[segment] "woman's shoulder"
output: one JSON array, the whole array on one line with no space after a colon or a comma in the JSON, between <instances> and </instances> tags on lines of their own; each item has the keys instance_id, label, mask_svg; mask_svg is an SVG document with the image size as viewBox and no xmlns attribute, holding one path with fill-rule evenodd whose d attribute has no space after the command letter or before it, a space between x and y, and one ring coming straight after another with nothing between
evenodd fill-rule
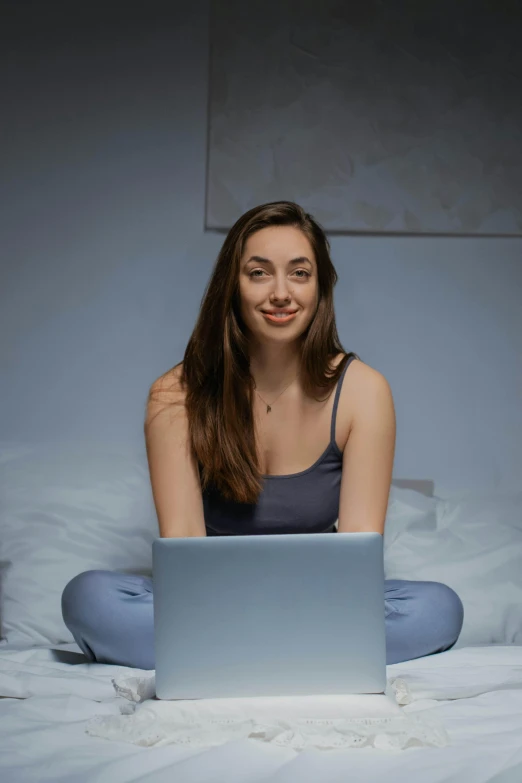
<instances>
[{"instance_id":1,"label":"woman's shoulder","mask_svg":"<svg viewBox=\"0 0 522 783\"><path fill-rule=\"evenodd\" d=\"M160 376L153 382L152 387L162 391L177 390L181 388L180 382L180 378L182 371L183 363L181 362L168 370Z\"/></svg>"},{"instance_id":2,"label":"woman's shoulder","mask_svg":"<svg viewBox=\"0 0 522 783\"><path fill-rule=\"evenodd\" d=\"M185 401L185 392L180 384L181 365L177 365L157 378L151 385L148 391L146 420L148 421L155 417L157 413L174 405L183 405Z\"/></svg>"},{"instance_id":3,"label":"woman's shoulder","mask_svg":"<svg viewBox=\"0 0 522 783\"><path fill-rule=\"evenodd\" d=\"M344 434L342 438L343 450L353 426L357 418L364 415L370 405L377 399L384 399L384 394L391 396L388 383L384 375L355 356L350 362L345 374L339 400L338 417L340 424L340 431ZM341 352L335 360L336 366L347 355Z\"/></svg>"},{"instance_id":4,"label":"woman's shoulder","mask_svg":"<svg viewBox=\"0 0 522 783\"><path fill-rule=\"evenodd\" d=\"M357 357L356 355L350 362L344 380L343 387L346 387L345 396L355 400L357 393L363 399L373 392L383 387L390 388L387 380L383 374ZM334 368L338 365L347 354L341 353L334 358Z\"/></svg>"},{"instance_id":5,"label":"woman's shoulder","mask_svg":"<svg viewBox=\"0 0 522 783\"><path fill-rule=\"evenodd\" d=\"M354 365L359 365L363 367L363 368L368 367L361 360L354 356L349 363L350 363L350 375L364 373L364 368L362 371ZM341 352L336 355L331 361L331 366L334 370L343 360L347 356L352 355Z\"/></svg>"}]
</instances>

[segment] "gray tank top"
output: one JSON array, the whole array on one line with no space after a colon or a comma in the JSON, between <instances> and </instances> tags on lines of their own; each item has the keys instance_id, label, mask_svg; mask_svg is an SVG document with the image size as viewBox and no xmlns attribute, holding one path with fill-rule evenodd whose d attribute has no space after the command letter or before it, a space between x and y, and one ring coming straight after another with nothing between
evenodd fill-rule
<instances>
[{"instance_id":1,"label":"gray tank top","mask_svg":"<svg viewBox=\"0 0 522 783\"><path fill-rule=\"evenodd\" d=\"M336 417L340 392L346 371L355 356L350 356L337 383L332 414L329 446L311 467L295 474L268 476L263 476L263 487L256 504L244 504L226 500L211 486L203 494L204 513L207 536L246 535L336 532L335 524L338 517L343 455L335 440Z\"/></svg>"}]
</instances>

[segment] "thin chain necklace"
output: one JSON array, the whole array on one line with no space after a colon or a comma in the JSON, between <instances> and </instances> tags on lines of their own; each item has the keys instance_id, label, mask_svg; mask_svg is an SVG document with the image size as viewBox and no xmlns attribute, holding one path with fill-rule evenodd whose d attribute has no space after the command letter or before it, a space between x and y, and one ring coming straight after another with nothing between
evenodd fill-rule
<instances>
[{"instance_id":1,"label":"thin chain necklace","mask_svg":"<svg viewBox=\"0 0 522 783\"><path fill-rule=\"evenodd\" d=\"M267 407L266 413L268 414L271 410L271 405L270 405L264 400L256 389L254 389L260 398ZM295 379L295 377L291 383L286 386L281 393L275 398L277 400L282 394L291 384Z\"/></svg>"}]
</instances>

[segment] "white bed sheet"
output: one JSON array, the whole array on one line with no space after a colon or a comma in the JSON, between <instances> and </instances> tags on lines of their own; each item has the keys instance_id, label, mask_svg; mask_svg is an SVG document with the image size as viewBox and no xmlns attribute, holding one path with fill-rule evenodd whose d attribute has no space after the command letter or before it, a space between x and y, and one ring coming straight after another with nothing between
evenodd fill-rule
<instances>
[{"instance_id":1,"label":"white bed sheet","mask_svg":"<svg viewBox=\"0 0 522 783\"><path fill-rule=\"evenodd\" d=\"M182 783L226 781L230 783L296 783L310 783L346 780L385 783L462 783L522 783L522 645L486 645L464 647L387 667L387 677L401 677L408 682L413 700L401 708L406 712L431 710L442 720L452 742L447 747L412 747L393 752L367 747L324 751L313 749L298 751L249 738L206 749L186 749L179 746L145 747L93 737L85 732L85 723L96 714L120 714L121 699L115 693L111 678L143 671L105 664L86 663L76 643L26 648L0 644L0 748L0 780L17 783L70 781L96 783Z\"/></svg>"}]
</instances>

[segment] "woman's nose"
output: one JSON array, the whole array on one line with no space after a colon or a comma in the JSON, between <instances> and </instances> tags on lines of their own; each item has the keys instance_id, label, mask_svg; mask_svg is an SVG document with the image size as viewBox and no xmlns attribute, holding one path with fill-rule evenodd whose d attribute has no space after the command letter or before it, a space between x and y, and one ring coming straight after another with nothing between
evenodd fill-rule
<instances>
[{"instance_id":1,"label":"woman's nose","mask_svg":"<svg viewBox=\"0 0 522 783\"><path fill-rule=\"evenodd\" d=\"M288 282L284 276L281 278L276 278L273 290L273 297L272 301L276 300L274 303L280 302L284 303L290 298L290 294Z\"/></svg>"}]
</instances>

